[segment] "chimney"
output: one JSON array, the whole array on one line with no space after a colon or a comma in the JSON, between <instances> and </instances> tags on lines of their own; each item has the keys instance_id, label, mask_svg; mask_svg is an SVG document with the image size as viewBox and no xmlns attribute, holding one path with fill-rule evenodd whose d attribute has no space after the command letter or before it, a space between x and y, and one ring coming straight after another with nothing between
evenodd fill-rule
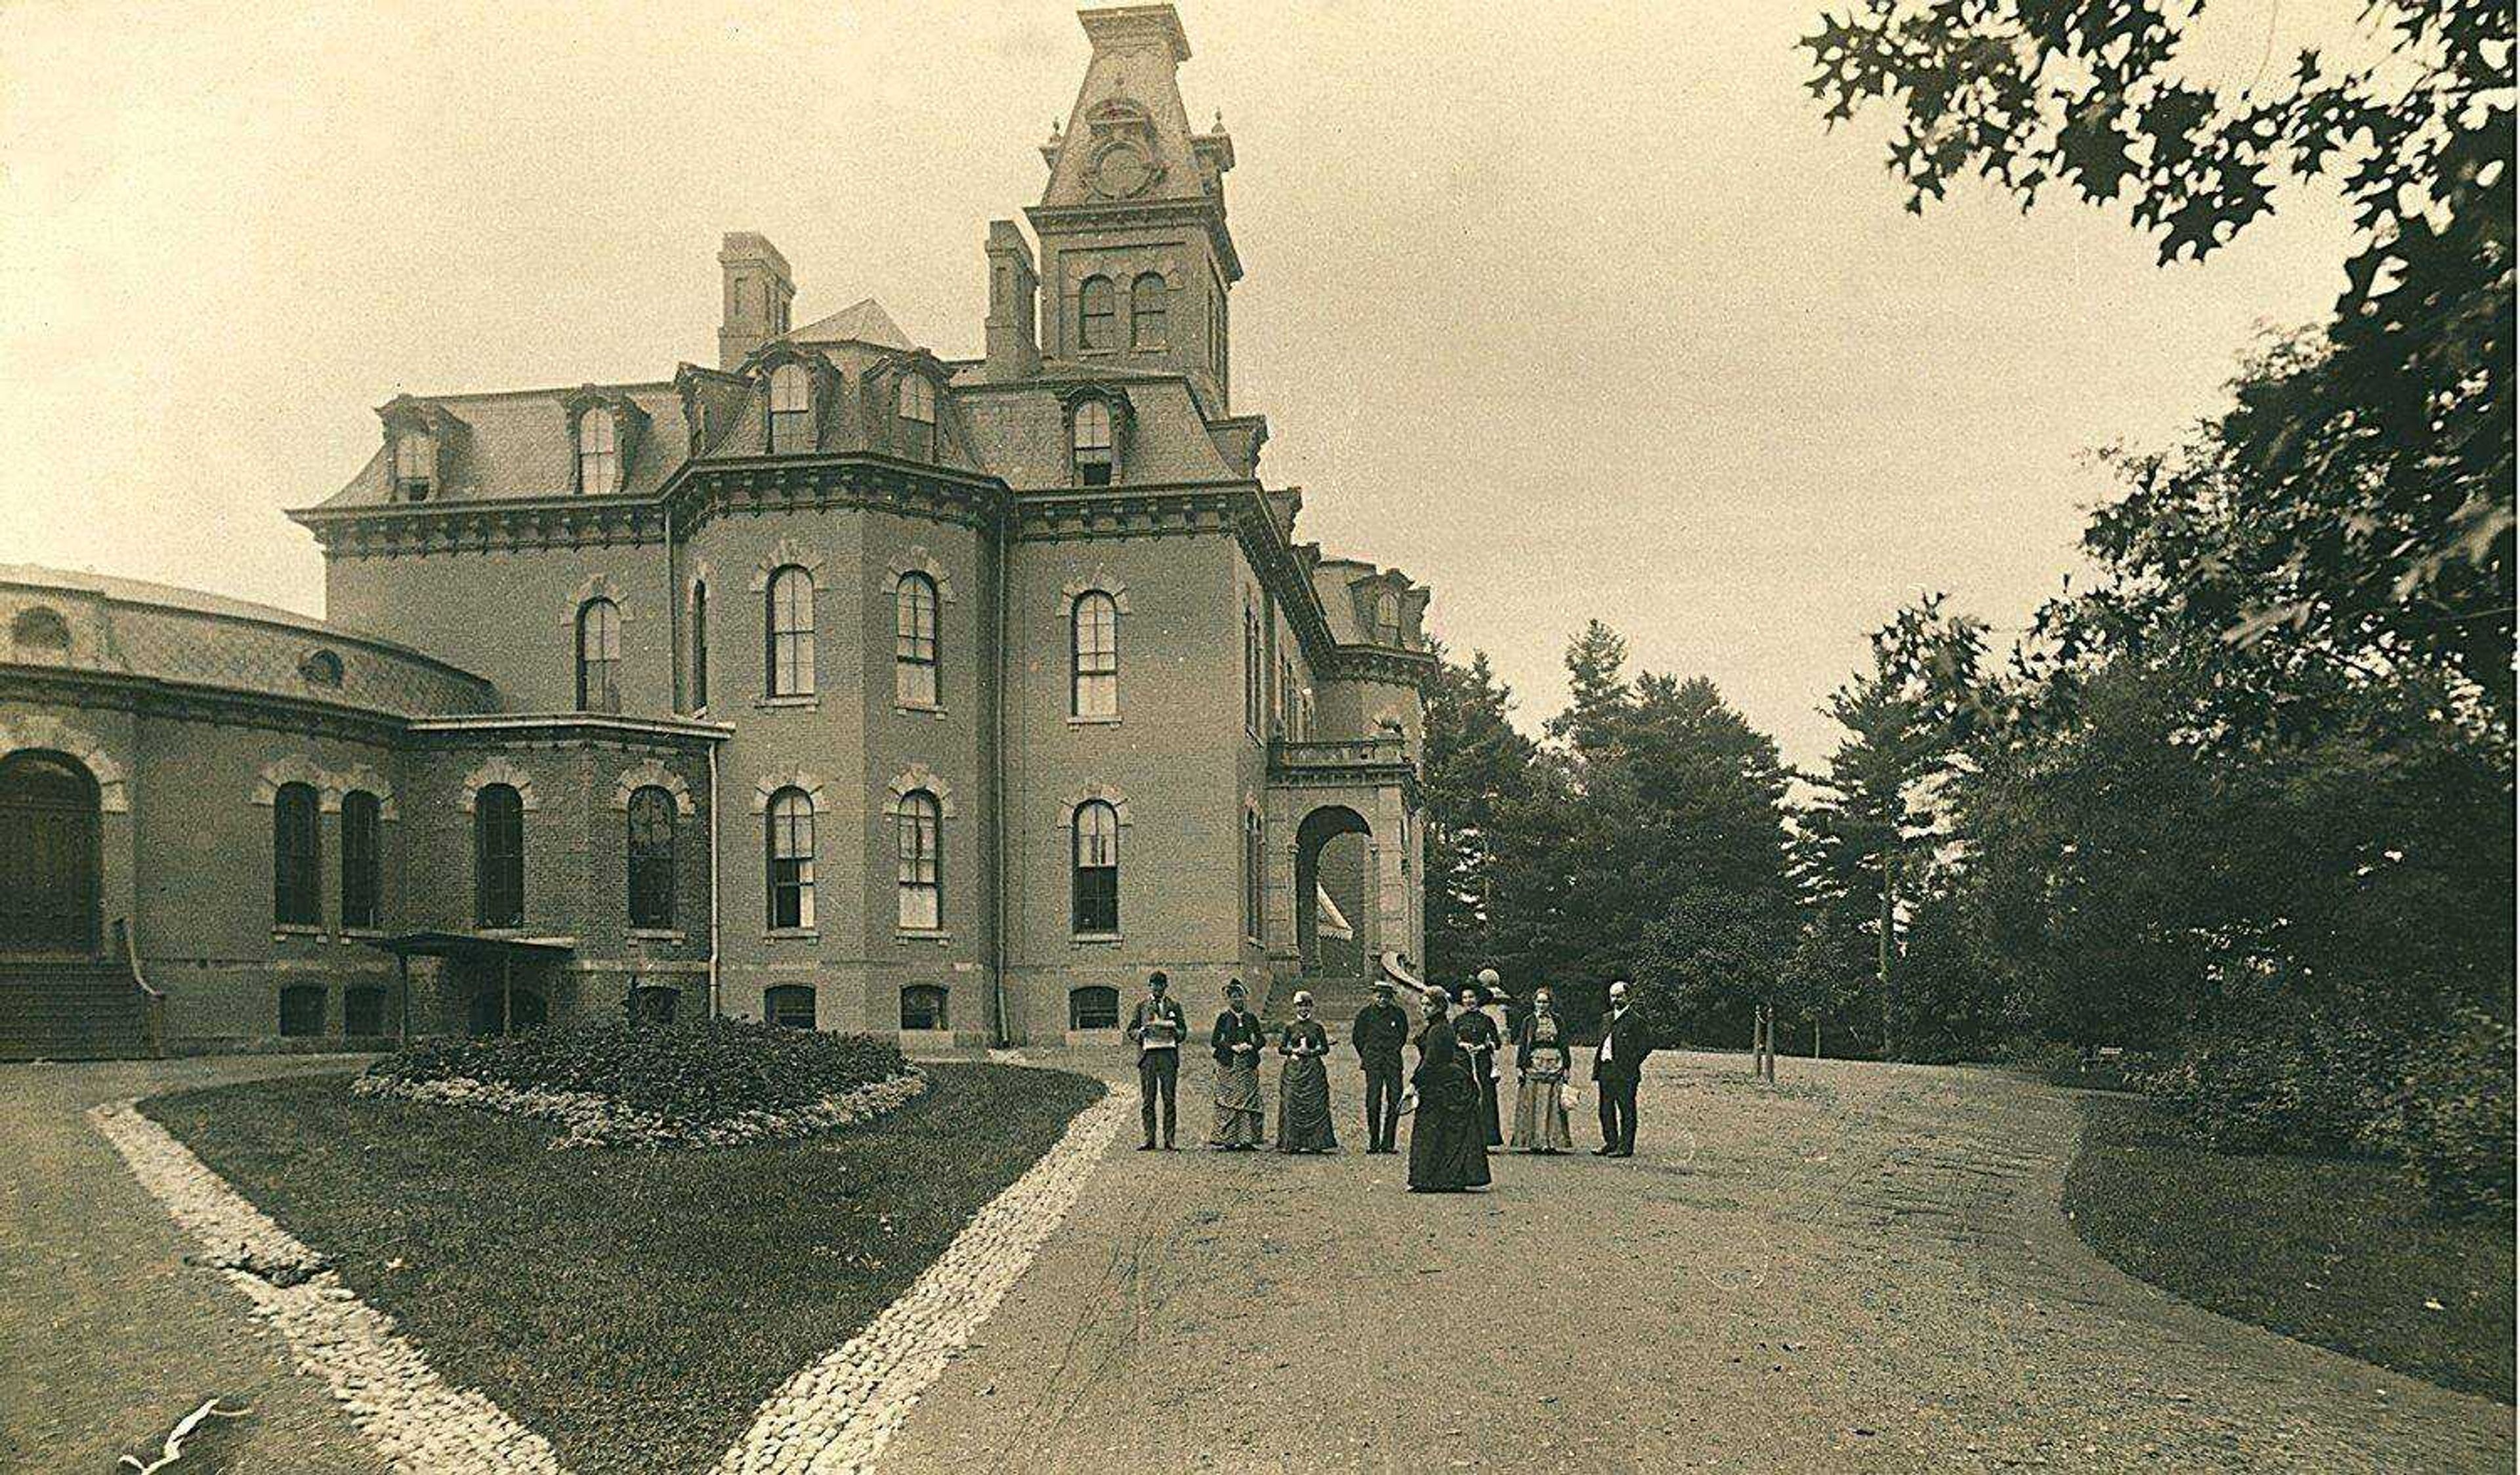
<instances>
[{"instance_id":1,"label":"chimney","mask_svg":"<svg viewBox=\"0 0 2520 1475\"><path fill-rule=\"evenodd\" d=\"M748 231L725 234L720 254L724 294L719 359L721 369L732 371L763 344L788 331L790 303L795 290L786 257L763 236Z\"/></svg>"},{"instance_id":2,"label":"chimney","mask_svg":"<svg viewBox=\"0 0 2520 1475\"><path fill-rule=\"evenodd\" d=\"M989 310L985 326L984 380L997 382L1033 378L1041 367L1036 322L1038 280L1030 246L1013 222L1007 220L991 221L985 249L989 262Z\"/></svg>"}]
</instances>

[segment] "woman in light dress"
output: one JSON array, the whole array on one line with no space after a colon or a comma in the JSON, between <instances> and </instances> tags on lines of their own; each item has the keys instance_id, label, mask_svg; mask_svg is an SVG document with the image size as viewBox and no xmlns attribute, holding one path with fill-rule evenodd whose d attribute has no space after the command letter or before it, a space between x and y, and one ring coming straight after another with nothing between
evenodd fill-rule
<instances>
[{"instance_id":1,"label":"woman in light dress","mask_svg":"<svg viewBox=\"0 0 2520 1475\"><path fill-rule=\"evenodd\" d=\"M1564 1028L1555 1011L1550 991L1544 986L1536 991L1530 1011L1516 1032L1515 1048L1519 1081L1510 1145L1515 1150L1550 1155L1571 1149L1572 1140L1565 1104L1570 1056Z\"/></svg>"}]
</instances>

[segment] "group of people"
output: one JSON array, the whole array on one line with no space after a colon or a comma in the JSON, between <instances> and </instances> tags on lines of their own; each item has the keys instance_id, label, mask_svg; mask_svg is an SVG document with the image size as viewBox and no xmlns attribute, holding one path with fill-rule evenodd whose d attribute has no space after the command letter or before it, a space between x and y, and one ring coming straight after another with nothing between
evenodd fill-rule
<instances>
[{"instance_id":1,"label":"group of people","mask_svg":"<svg viewBox=\"0 0 2520 1475\"><path fill-rule=\"evenodd\" d=\"M1487 1149L1507 1146L1498 1061L1510 1039L1517 1081L1509 1145L1514 1150L1546 1155L1573 1150L1568 1112L1575 1046L1545 985L1534 993L1529 1009L1508 1031L1492 1011L1505 1002L1495 972L1487 970L1454 1002L1438 988L1419 989L1420 1020L1415 1031L1390 976L1376 978L1373 1001L1357 1015L1349 1038L1364 1070L1367 1154L1396 1153L1400 1119L1414 1110L1408 1177L1411 1191L1449 1192L1484 1187L1491 1182ZM1332 1043L1307 991L1293 996L1295 1018L1271 1034L1251 1008L1246 988L1235 979L1209 1035L1217 1071L1210 1147L1228 1151L1255 1151L1268 1136L1258 1065L1272 1048L1282 1058L1277 1149L1287 1154L1337 1151L1326 1064ZM1180 1056L1190 1038L1186 1013L1160 971L1151 974L1126 1029L1138 1051L1144 1135L1141 1150L1174 1150ZM1652 1045L1623 981L1612 984L1600 1041L1592 1048L1590 1074L1597 1090L1603 1157L1634 1156L1638 1080ZM1418 1059L1404 1081L1405 1050L1414 1044Z\"/></svg>"}]
</instances>

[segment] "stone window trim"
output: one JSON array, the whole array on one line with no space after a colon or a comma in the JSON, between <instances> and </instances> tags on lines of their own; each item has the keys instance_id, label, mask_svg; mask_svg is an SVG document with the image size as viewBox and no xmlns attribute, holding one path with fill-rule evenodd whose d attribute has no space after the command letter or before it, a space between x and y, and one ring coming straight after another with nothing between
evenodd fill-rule
<instances>
[{"instance_id":1,"label":"stone window trim","mask_svg":"<svg viewBox=\"0 0 2520 1475\"><path fill-rule=\"evenodd\" d=\"M1073 789L1058 801L1058 808L1053 827L1055 832L1064 833L1072 828L1076 812L1086 803L1098 801L1110 805L1119 826L1129 827L1133 823L1129 800L1123 791L1115 785L1094 781Z\"/></svg>"},{"instance_id":2,"label":"stone window trim","mask_svg":"<svg viewBox=\"0 0 2520 1475\"><path fill-rule=\"evenodd\" d=\"M1066 390L1059 398L1061 409L1061 441L1066 468L1064 483L1071 487L1083 485L1076 457L1076 421L1079 410L1089 402L1100 402L1107 412L1110 420L1109 473L1107 485L1126 481L1135 419L1133 404L1124 386L1091 381Z\"/></svg>"},{"instance_id":3,"label":"stone window trim","mask_svg":"<svg viewBox=\"0 0 2520 1475\"><path fill-rule=\"evenodd\" d=\"M538 809L539 801L532 778L519 766L506 756L494 756L466 775L463 781L463 810L469 814L475 811L480 790L494 784L505 784L517 790L522 811L530 813Z\"/></svg>"},{"instance_id":4,"label":"stone window trim","mask_svg":"<svg viewBox=\"0 0 2520 1475\"><path fill-rule=\"evenodd\" d=\"M600 571L591 574L577 584L561 611L561 624L574 636L585 608L592 601L601 600L610 603L614 607L619 623L626 625L634 619L630 601L619 585L608 573Z\"/></svg>"},{"instance_id":5,"label":"stone window trim","mask_svg":"<svg viewBox=\"0 0 2520 1475\"><path fill-rule=\"evenodd\" d=\"M819 693L794 693L796 694L760 695L753 698L752 704L757 710L788 710L818 711L820 706Z\"/></svg>"},{"instance_id":6,"label":"stone window trim","mask_svg":"<svg viewBox=\"0 0 2520 1475\"><path fill-rule=\"evenodd\" d=\"M100 740L86 732L43 713L21 718L14 727L0 723L0 758L24 749L40 749L65 754L84 765L97 786L101 813L129 813L131 808L130 783L124 767L109 754Z\"/></svg>"},{"instance_id":7,"label":"stone window trim","mask_svg":"<svg viewBox=\"0 0 2520 1475\"><path fill-rule=\"evenodd\" d=\"M1118 614L1127 615L1131 607L1126 584L1099 565L1090 578L1065 582L1059 589L1057 614L1062 626L1072 617L1076 602L1088 593L1100 593L1110 597Z\"/></svg>"},{"instance_id":8,"label":"stone window trim","mask_svg":"<svg viewBox=\"0 0 2520 1475\"><path fill-rule=\"evenodd\" d=\"M888 818L898 816L903 803L911 793L923 790L935 798L941 820L956 818L957 811L950 784L923 764L915 763L897 775L886 787L883 814Z\"/></svg>"},{"instance_id":9,"label":"stone window trim","mask_svg":"<svg viewBox=\"0 0 2520 1475\"><path fill-rule=\"evenodd\" d=\"M757 561L746 587L754 593L766 594L773 576L782 568L792 566L803 569L813 579L813 595L818 605L827 583L821 575L827 559L820 546L784 534Z\"/></svg>"},{"instance_id":10,"label":"stone window trim","mask_svg":"<svg viewBox=\"0 0 2520 1475\"><path fill-rule=\"evenodd\" d=\"M925 576L934 588L940 607L958 602L954 585L941 562L925 545L914 543L886 562L887 588L897 588L904 575L916 572Z\"/></svg>"},{"instance_id":11,"label":"stone window trim","mask_svg":"<svg viewBox=\"0 0 2520 1475\"><path fill-rule=\"evenodd\" d=\"M569 394L561 402L568 424L570 443L569 490L578 495L617 495L626 488L628 470L648 427L649 416L629 395L587 383ZM587 416L599 413L610 415L612 421L614 472L611 486L590 487L583 484L582 437Z\"/></svg>"},{"instance_id":12,"label":"stone window trim","mask_svg":"<svg viewBox=\"0 0 2520 1475\"><path fill-rule=\"evenodd\" d=\"M918 928L897 926L894 934L897 941L909 943L927 943L941 945L950 944L953 940L951 930L946 928Z\"/></svg>"},{"instance_id":13,"label":"stone window trim","mask_svg":"<svg viewBox=\"0 0 2520 1475\"><path fill-rule=\"evenodd\" d=\"M340 772L323 769L301 754L290 754L266 764L258 773L250 802L258 807L271 808L281 787L292 782L303 783L317 790L320 813L338 815L344 797L350 792L365 792L378 800L380 822L399 819L391 786L373 767L360 763Z\"/></svg>"},{"instance_id":14,"label":"stone window trim","mask_svg":"<svg viewBox=\"0 0 2520 1475\"><path fill-rule=\"evenodd\" d=\"M675 801L677 820L689 818L695 813L688 782L676 772L659 761L652 758L624 770L617 778L610 804L613 810L626 814L633 796L639 788L652 786L665 789Z\"/></svg>"},{"instance_id":15,"label":"stone window trim","mask_svg":"<svg viewBox=\"0 0 2520 1475\"><path fill-rule=\"evenodd\" d=\"M756 779L750 808L754 815L767 815L771 798L784 789L795 788L804 794L814 814L818 819L829 812L825 798L827 780L819 774L794 769L763 773Z\"/></svg>"}]
</instances>

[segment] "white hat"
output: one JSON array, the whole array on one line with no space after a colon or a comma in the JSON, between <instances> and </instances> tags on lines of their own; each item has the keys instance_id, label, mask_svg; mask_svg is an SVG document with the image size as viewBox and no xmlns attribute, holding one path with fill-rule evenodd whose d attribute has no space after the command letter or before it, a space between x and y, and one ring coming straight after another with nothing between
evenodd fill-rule
<instances>
[{"instance_id":1,"label":"white hat","mask_svg":"<svg viewBox=\"0 0 2520 1475\"><path fill-rule=\"evenodd\" d=\"M1609 996L1613 999L1624 998L1629 991L1629 986L1626 980L1615 980L1609 986Z\"/></svg>"}]
</instances>

